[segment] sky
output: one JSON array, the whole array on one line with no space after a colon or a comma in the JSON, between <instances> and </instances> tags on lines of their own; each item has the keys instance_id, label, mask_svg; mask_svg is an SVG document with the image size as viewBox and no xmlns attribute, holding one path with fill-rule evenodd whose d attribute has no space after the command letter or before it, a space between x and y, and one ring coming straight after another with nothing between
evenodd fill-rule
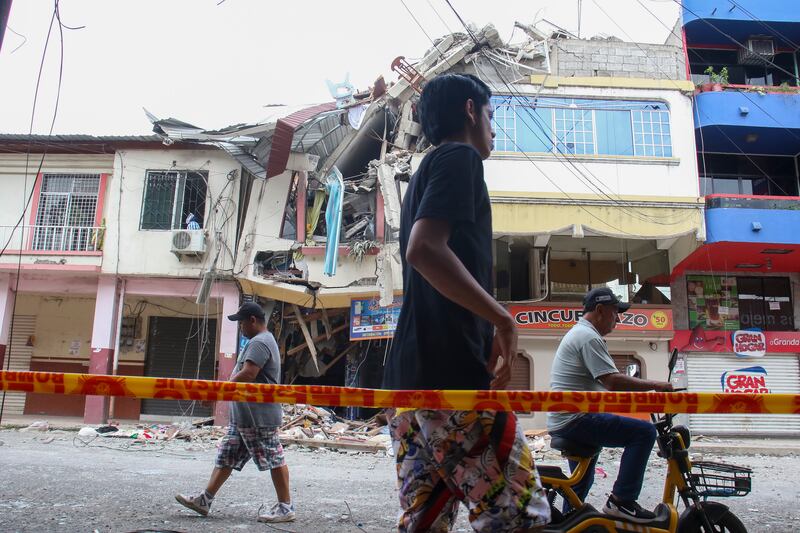
<instances>
[{"instance_id":1,"label":"sky","mask_svg":"<svg viewBox=\"0 0 800 533\"><path fill-rule=\"evenodd\" d=\"M62 24L80 29L63 29L63 76L54 134L150 134L151 126L142 108L161 118L174 117L211 130L242 122L255 123L270 115L269 104L293 105L331 101L325 80L343 81L348 73L357 89L367 89L381 73L389 82L397 77L389 68L394 57L420 58L432 44L425 33L433 38L464 29L444 0L403 0L379 0L370 2L307 0L279 1L233 0L59 0ZM54 5L53 0L18 0L13 3L0 57L0 133L29 133L37 78ZM678 6L673 0L582 0L581 36L615 35L626 41L664 43L668 30L641 6L646 5L670 29L678 18ZM527 23L545 19L575 33L578 28L578 0L450 0L464 19L480 26L492 22L505 40L511 37L515 19ZM47 47L32 133L47 134L54 116L60 63L60 36L56 22ZM615 23L597 7L601 5ZM541 22L539 29L552 28Z\"/></svg>"}]
</instances>

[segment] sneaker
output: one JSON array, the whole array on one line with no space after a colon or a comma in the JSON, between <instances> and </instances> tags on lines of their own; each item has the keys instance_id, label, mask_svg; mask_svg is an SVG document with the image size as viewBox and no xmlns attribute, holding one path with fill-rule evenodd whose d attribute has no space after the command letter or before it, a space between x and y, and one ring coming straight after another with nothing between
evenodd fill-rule
<instances>
[{"instance_id":1,"label":"sneaker","mask_svg":"<svg viewBox=\"0 0 800 533\"><path fill-rule=\"evenodd\" d=\"M634 522L641 523L650 522L657 517L654 513L643 508L635 501L624 502L616 499L612 494L608 499L603 511L604 513L609 515L627 519Z\"/></svg>"},{"instance_id":2,"label":"sneaker","mask_svg":"<svg viewBox=\"0 0 800 533\"><path fill-rule=\"evenodd\" d=\"M269 512L262 514L259 512L258 522L271 523L289 522L294 521L296 517L293 505L279 502L272 507Z\"/></svg>"},{"instance_id":3,"label":"sneaker","mask_svg":"<svg viewBox=\"0 0 800 533\"><path fill-rule=\"evenodd\" d=\"M205 491L202 491L193 495L186 495L180 494L176 495L176 500L185 507L194 511L203 516L207 516L209 512L212 501L206 496Z\"/></svg>"}]
</instances>

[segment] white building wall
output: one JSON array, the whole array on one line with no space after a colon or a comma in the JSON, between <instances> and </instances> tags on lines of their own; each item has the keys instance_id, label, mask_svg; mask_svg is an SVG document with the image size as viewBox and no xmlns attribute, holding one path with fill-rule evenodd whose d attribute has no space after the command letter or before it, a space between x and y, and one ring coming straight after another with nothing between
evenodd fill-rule
<instances>
[{"instance_id":1,"label":"white building wall","mask_svg":"<svg viewBox=\"0 0 800 533\"><path fill-rule=\"evenodd\" d=\"M31 154L26 163L26 154L0 154L0 225L0 247L12 236L8 249L17 249L20 237L19 230L12 233L12 229L18 222L24 206L26 206L22 225L27 226L31 224L31 212L32 202L27 201L36 182L37 172L41 164L41 173L77 173L100 174L113 172L114 155L99 155L47 154L42 164L42 154ZM26 182L26 165L27 167L27 185Z\"/></svg>"},{"instance_id":2,"label":"white building wall","mask_svg":"<svg viewBox=\"0 0 800 533\"><path fill-rule=\"evenodd\" d=\"M220 150L165 150L118 150L114 160L114 172L109 180L103 216L108 228L105 238L103 272L147 276L196 277L209 267L221 246L216 270L231 272L234 265L235 244L241 167L239 163ZM140 226L147 170L184 170L205 171L209 174L205 213L201 214L206 234L206 255L200 260L186 258L180 259L171 252L172 230L141 230ZM229 182L229 175L234 172L236 177Z\"/></svg>"},{"instance_id":3,"label":"white building wall","mask_svg":"<svg viewBox=\"0 0 800 533\"><path fill-rule=\"evenodd\" d=\"M253 265L256 253L260 251L288 251L299 245L293 240L281 238L281 229L285 214L285 207L292 181L292 171L287 171L266 181L258 180L254 182L244 223L240 243L240 250L236 270L254 281L258 281L259 277L254 277L254 269ZM297 267L308 271L308 280L320 283L325 287L343 287L363 279L376 277L376 255L365 256L362 262L357 262L348 256L346 252L340 251L337 263L337 274L331 277L324 275L324 255L314 255L308 254L296 262ZM322 246L319 251L325 250Z\"/></svg>"},{"instance_id":4,"label":"white building wall","mask_svg":"<svg viewBox=\"0 0 800 533\"><path fill-rule=\"evenodd\" d=\"M699 194L691 98L677 90L577 87L561 86L557 88L544 88L539 95L552 97L663 101L669 106L673 153L673 158L594 156L568 156L574 165L565 162L566 156L551 154L522 154L496 153L485 163L485 177L489 190L495 192L535 192L560 194L590 194L600 196L596 188L592 188L585 182L591 179L606 193L622 195L649 196L662 201L672 198L696 198ZM514 89L522 94L537 94L539 86L517 84ZM534 128L541 135L534 122L526 120L524 124L517 124L517 129ZM581 174L586 176L581 182Z\"/></svg>"}]
</instances>

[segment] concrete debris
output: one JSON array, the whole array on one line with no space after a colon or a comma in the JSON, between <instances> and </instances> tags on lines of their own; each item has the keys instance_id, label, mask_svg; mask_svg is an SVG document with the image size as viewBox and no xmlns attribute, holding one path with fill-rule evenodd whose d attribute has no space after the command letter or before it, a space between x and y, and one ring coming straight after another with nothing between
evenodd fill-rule
<instances>
[{"instance_id":1,"label":"concrete debris","mask_svg":"<svg viewBox=\"0 0 800 533\"><path fill-rule=\"evenodd\" d=\"M385 416L379 414L363 422L342 419L325 409L313 406L299 405L284 407L284 423L281 427L280 439L285 444L293 444L315 448L324 448L365 452L371 453L386 452L392 448Z\"/></svg>"},{"instance_id":2,"label":"concrete debris","mask_svg":"<svg viewBox=\"0 0 800 533\"><path fill-rule=\"evenodd\" d=\"M44 432L48 431L50 427L48 421L35 421L25 428L20 429L21 432Z\"/></svg>"}]
</instances>

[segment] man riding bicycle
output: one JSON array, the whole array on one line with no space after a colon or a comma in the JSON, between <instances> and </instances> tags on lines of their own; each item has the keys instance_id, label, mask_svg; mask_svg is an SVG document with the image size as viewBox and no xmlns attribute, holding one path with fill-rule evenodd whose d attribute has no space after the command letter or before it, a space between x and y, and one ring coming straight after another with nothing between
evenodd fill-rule
<instances>
[{"instance_id":1,"label":"man riding bicycle","mask_svg":"<svg viewBox=\"0 0 800 533\"><path fill-rule=\"evenodd\" d=\"M621 302L608 287L589 290L584 299L584 315L562 340L556 352L551 375L551 391L672 391L671 383L644 380L618 372L603 337L614 331L620 313L629 310L630 304ZM618 476L604 509L605 513L630 519L639 522L646 522L655 518L655 514L641 507L637 502L642 486L646 466L656 438L656 431L651 423L637 419L602 413L571 413L548 413L548 431L552 435L591 446L624 448ZM580 499L585 500L593 482L597 456L595 456L584 478L574 489ZM577 464L570 460L570 470L574 470ZM569 504L565 501L564 512L569 511Z\"/></svg>"}]
</instances>

